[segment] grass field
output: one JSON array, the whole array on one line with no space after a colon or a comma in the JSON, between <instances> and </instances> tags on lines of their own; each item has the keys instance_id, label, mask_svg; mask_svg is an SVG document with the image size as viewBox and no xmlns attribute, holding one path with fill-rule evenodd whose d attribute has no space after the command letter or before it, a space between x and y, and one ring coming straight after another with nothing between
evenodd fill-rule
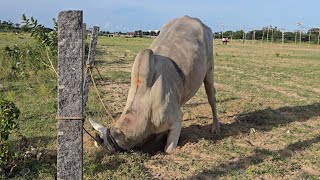
<instances>
[{"instance_id":1,"label":"grass field","mask_svg":"<svg viewBox=\"0 0 320 180\"><path fill-rule=\"evenodd\" d=\"M175 153L171 155L160 153L153 155L137 152L111 155L103 150L95 148L89 136L84 135L84 179L210 179L214 178L231 179L250 179L254 178L275 179L319 179L320 173L320 49L315 46L304 44L300 47L288 43L282 48L280 44L268 44L259 42L242 44L235 41L223 46L220 41L216 41L214 46L215 60L215 84L217 91L217 97L218 115L222 124L222 131L220 135L214 135L210 134L211 124L211 110L206 98L204 87L183 107L183 127L178 147ZM56 110L56 100L55 77L47 71L41 71L26 78L15 80L9 80L0 75L0 93L9 100L14 101L21 110L20 127L19 132L26 137L29 146L33 146L43 153L43 157L38 160L30 159L23 164L18 166L17 171L27 167L32 171L23 177L18 174L13 178L20 179L53 179L56 172L56 122L55 118ZM133 39L99 37L97 57L97 64L102 77L95 73L99 90L103 99L114 119L120 116L121 112L124 107L130 83L130 74L132 63L138 51L149 46L153 39L131 38ZM112 125L112 120L107 116L92 88L90 95L87 116L93 117L98 121L107 126ZM16 38L20 35L0 33L0 48L17 43L23 43L29 38L25 35L21 38ZM15 132L12 137L12 142L19 142L19 133ZM87 121L84 126L93 132Z\"/></svg>"}]
</instances>

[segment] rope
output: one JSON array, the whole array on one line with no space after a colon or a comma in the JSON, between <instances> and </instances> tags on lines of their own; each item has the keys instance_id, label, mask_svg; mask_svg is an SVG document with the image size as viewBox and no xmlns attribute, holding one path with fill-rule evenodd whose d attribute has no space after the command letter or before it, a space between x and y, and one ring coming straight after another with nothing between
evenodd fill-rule
<instances>
[{"instance_id":1,"label":"rope","mask_svg":"<svg viewBox=\"0 0 320 180\"><path fill-rule=\"evenodd\" d=\"M110 118L112 119L113 123L115 123L115 121L111 114L108 110L102 99L96 84L95 80L93 76L92 70L93 68L96 69L100 77L102 77L98 68L93 65L89 64L86 64L87 72L89 72L91 80L94 86L95 91L105 111L109 117ZM108 150L104 145L99 142L101 141L99 141L84 128L84 126L83 125L83 130L100 146L107 150ZM108 108L110 109L109 105Z\"/></svg>"},{"instance_id":2,"label":"rope","mask_svg":"<svg viewBox=\"0 0 320 180\"><path fill-rule=\"evenodd\" d=\"M79 117L81 116L77 117L78 116L72 117L61 117L57 116L56 119L57 120L80 120L84 121L85 119L85 117Z\"/></svg>"},{"instance_id":3,"label":"rope","mask_svg":"<svg viewBox=\"0 0 320 180\"><path fill-rule=\"evenodd\" d=\"M91 68L88 68L91 78L93 84L95 89L95 91L102 105L106 112L110 119L111 118L113 122L114 124L115 122L115 121L111 114L106 107L106 106L103 101L101 97L95 81L92 74Z\"/></svg>"},{"instance_id":4,"label":"rope","mask_svg":"<svg viewBox=\"0 0 320 180\"><path fill-rule=\"evenodd\" d=\"M88 70L90 70L94 68L95 69L96 69L101 79L102 77L98 68L91 64L86 64L87 71Z\"/></svg>"}]
</instances>

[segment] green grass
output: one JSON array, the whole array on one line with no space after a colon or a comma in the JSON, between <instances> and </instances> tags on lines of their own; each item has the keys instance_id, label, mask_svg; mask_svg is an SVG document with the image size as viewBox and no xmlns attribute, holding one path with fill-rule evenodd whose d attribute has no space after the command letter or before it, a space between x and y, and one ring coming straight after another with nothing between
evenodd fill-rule
<instances>
[{"instance_id":1,"label":"green grass","mask_svg":"<svg viewBox=\"0 0 320 180\"><path fill-rule=\"evenodd\" d=\"M224 179L251 179L260 177L266 179L317 179L320 175L320 135L320 86L320 49L315 46L304 44L300 47L287 43L283 49L280 44L245 43L233 42L225 46L219 41L215 41L215 84L217 91L218 113L222 126L222 134L213 136L210 132L211 126L211 111L206 99L205 92L203 86L199 91L183 108L184 115L183 127L179 144L177 151L172 156L159 153L154 156L141 153L110 155L103 150L96 149L88 136L84 134L84 179L200 179L216 177ZM9 79L2 72L0 76L0 95L16 103L21 112L19 120L21 133L27 138L29 145L37 148L44 153L44 157L38 161L31 159L17 167L17 172L26 166L32 172L23 178L17 174L14 179L52 179L56 173L56 162L55 158L56 144L56 98L55 77L47 71L40 71L27 78ZM99 37L97 57L97 64L101 77L95 72L99 90L107 107L115 120L119 116L125 105L128 90L130 86L130 73L132 64L138 51L148 47L153 39L133 38L115 38ZM112 120L107 116L98 99L92 88L86 114L107 126L112 125ZM0 32L0 69L5 72L6 63L1 49L7 45L23 43L33 43L28 34L18 35ZM18 133L12 133L12 143L19 140ZM86 121L84 126L91 131L89 125Z\"/></svg>"}]
</instances>

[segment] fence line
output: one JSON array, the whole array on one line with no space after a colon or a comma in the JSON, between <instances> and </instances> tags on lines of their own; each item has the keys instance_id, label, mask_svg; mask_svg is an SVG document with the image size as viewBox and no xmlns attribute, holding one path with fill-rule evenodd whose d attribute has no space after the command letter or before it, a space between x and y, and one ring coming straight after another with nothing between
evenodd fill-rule
<instances>
[{"instance_id":1,"label":"fence line","mask_svg":"<svg viewBox=\"0 0 320 180\"><path fill-rule=\"evenodd\" d=\"M94 26L92 31L91 38L88 55L88 60L87 58L86 65L87 69L86 70L86 74L85 81L83 89L84 94L83 99L83 107L85 110L87 103L88 99L88 95L89 87L91 83L91 70L94 65L95 56L95 52L98 38L99 28L100 27Z\"/></svg>"}]
</instances>

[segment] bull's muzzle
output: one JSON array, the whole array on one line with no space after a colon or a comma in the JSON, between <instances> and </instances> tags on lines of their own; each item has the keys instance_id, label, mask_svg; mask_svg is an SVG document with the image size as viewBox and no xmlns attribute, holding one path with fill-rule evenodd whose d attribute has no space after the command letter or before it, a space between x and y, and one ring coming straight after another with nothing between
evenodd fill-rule
<instances>
[{"instance_id":1,"label":"bull's muzzle","mask_svg":"<svg viewBox=\"0 0 320 180\"><path fill-rule=\"evenodd\" d=\"M101 135L97 134L95 136L95 140L97 144L105 148L111 152L112 153L122 152L125 151L124 149L119 146L117 142L114 138L110 132L110 129L105 127L100 124L96 122L90 118L89 120L91 125L92 125L94 129L98 131L100 134Z\"/></svg>"},{"instance_id":2,"label":"bull's muzzle","mask_svg":"<svg viewBox=\"0 0 320 180\"><path fill-rule=\"evenodd\" d=\"M110 132L110 129L107 129L106 140L104 140L104 144L105 146L109 151L113 153L124 152L125 150L119 146L115 139L113 137Z\"/></svg>"}]
</instances>

